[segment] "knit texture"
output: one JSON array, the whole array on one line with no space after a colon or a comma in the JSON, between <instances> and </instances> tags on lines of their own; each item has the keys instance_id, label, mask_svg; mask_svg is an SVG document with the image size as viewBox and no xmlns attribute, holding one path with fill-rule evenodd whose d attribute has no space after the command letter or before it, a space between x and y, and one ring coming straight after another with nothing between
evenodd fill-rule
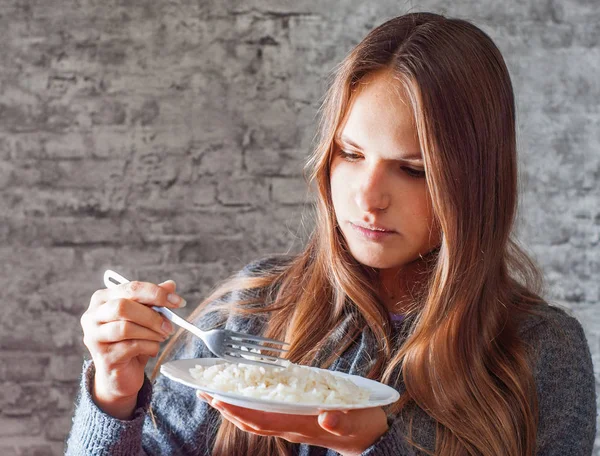
<instances>
[{"instance_id":1,"label":"knit texture","mask_svg":"<svg viewBox=\"0 0 600 456\"><path fill-rule=\"evenodd\" d=\"M94 367L92 360L84 360L80 390L73 418L73 424L67 440L66 456L204 455L209 456L220 421L219 413L196 397L195 390L160 376L152 385L147 377L139 394L137 407L131 420L116 419L102 412L93 402L90 388L93 383ZM530 317L523 321L520 330L521 335L532 351L535 361L533 368L539 399L538 456L591 456L596 430L596 405L595 382L590 350L580 323L562 309L544 304L544 317ZM420 456L425 454L406 443L407 424L398 416L389 420L390 428L379 440L363 452L363 456ZM336 361L329 369L364 376L375 356L375 341L371 333L366 330ZM413 438L417 443L430 451L434 451L436 422L417 406L414 410ZM173 359L214 357L198 338L184 336L180 345L173 353ZM232 316L225 323L226 328L259 334L262 323L261 319ZM294 448L299 456L335 456L334 451L297 443ZM281 260L272 258L250 264L240 274L252 275ZM406 337L402 329L407 322L401 319L393 321L397 344L401 344ZM221 316L217 313L210 313L195 323L201 327L215 324ZM401 378L394 387L402 394L405 390ZM156 429L148 412L150 403L156 420ZM340 324L340 335L349 323L349 317ZM230 296L230 300L240 296Z\"/></svg>"}]
</instances>

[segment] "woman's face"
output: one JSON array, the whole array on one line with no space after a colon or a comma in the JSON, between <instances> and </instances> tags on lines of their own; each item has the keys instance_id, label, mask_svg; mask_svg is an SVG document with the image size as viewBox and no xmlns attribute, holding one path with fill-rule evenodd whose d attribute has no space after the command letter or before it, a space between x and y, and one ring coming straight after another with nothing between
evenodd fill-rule
<instances>
[{"instance_id":1,"label":"woman's face","mask_svg":"<svg viewBox=\"0 0 600 456\"><path fill-rule=\"evenodd\" d=\"M440 244L439 230L434 229L434 220L417 133L409 100L399 82L388 72L380 72L363 79L352 98L346 122L342 125L333 152L330 175L331 190L336 219L353 257L362 264L383 270L395 271L414 262Z\"/></svg>"}]
</instances>

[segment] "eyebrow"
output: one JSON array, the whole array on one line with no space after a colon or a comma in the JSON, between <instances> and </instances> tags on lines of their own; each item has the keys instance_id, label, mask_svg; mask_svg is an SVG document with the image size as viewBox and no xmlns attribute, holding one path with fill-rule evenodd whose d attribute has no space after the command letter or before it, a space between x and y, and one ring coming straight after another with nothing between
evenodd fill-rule
<instances>
[{"instance_id":1,"label":"eyebrow","mask_svg":"<svg viewBox=\"0 0 600 456\"><path fill-rule=\"evenodd\" d=\"M343 134L341 137L339 136L336 137L336 141L345 143L361 151L363 150L359 145ZM423 158L420 152L418 153L412 154L395 159L397 161L423 161Z\"/></svg>"}]
</instances>

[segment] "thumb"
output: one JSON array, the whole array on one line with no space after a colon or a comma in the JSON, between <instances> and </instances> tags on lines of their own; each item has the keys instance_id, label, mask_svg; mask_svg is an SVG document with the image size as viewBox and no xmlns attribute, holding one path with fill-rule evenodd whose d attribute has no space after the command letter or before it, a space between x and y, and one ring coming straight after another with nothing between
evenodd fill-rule
<instances>
[{"instance_id":1,"label":"thumb","mask_svg":"<svg viewBox=\"0 0 600 456\"><path fill-rule=\"evenodd\" d=\"M170 279L166 281L159 284L160 287L164 289L170 293L175 291L176 287L176 284L174 280Z\"/></svg>"},{"instance_id":2,"label":"thumb","mask_svg":"<svg viewBox=\"0 0 600 456\"><path fill-rule=\"evenodd\" d=\"M319 413L318 422L321 427L328 432L340 436L346 436L351 435L353 431L352 427L352 423L347 414L337 411L328 411L320 414Z\"/></svg>"}]
</instances>

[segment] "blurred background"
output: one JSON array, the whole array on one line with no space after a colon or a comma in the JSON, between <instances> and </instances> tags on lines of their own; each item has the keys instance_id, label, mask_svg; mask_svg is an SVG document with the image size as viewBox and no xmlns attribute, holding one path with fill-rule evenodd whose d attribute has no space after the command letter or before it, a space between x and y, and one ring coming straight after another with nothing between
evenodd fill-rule
<instances>
[{"instance_id":1,"label":"blurred background","mask_svg":"<svg viewBox=\"0 0 600 456\"><path fill-rule=\"evenodd\" d=\"M95 290L103 287L103 271L109 267L132 279L156 282L173 279L188 303L184 316L219 282L251 260L268 254L297 251L312 227L309 195L301 172L316 131L317 111L333 68L368 31L389 18L412 11L432 11L473 21L493 38L507 59L517 97L521 190L518 237L545 272L547 300L567 308L584 325L598 377L600 362L599 268L600 260L600 10L598 0L409 0L405 1L201 0L1 0L0 5L0 251L2 317L0 323L0 452L1 456L61 455L70 426L83 358L88 356L79 320Z\"/></svg>"}]
</instances>

